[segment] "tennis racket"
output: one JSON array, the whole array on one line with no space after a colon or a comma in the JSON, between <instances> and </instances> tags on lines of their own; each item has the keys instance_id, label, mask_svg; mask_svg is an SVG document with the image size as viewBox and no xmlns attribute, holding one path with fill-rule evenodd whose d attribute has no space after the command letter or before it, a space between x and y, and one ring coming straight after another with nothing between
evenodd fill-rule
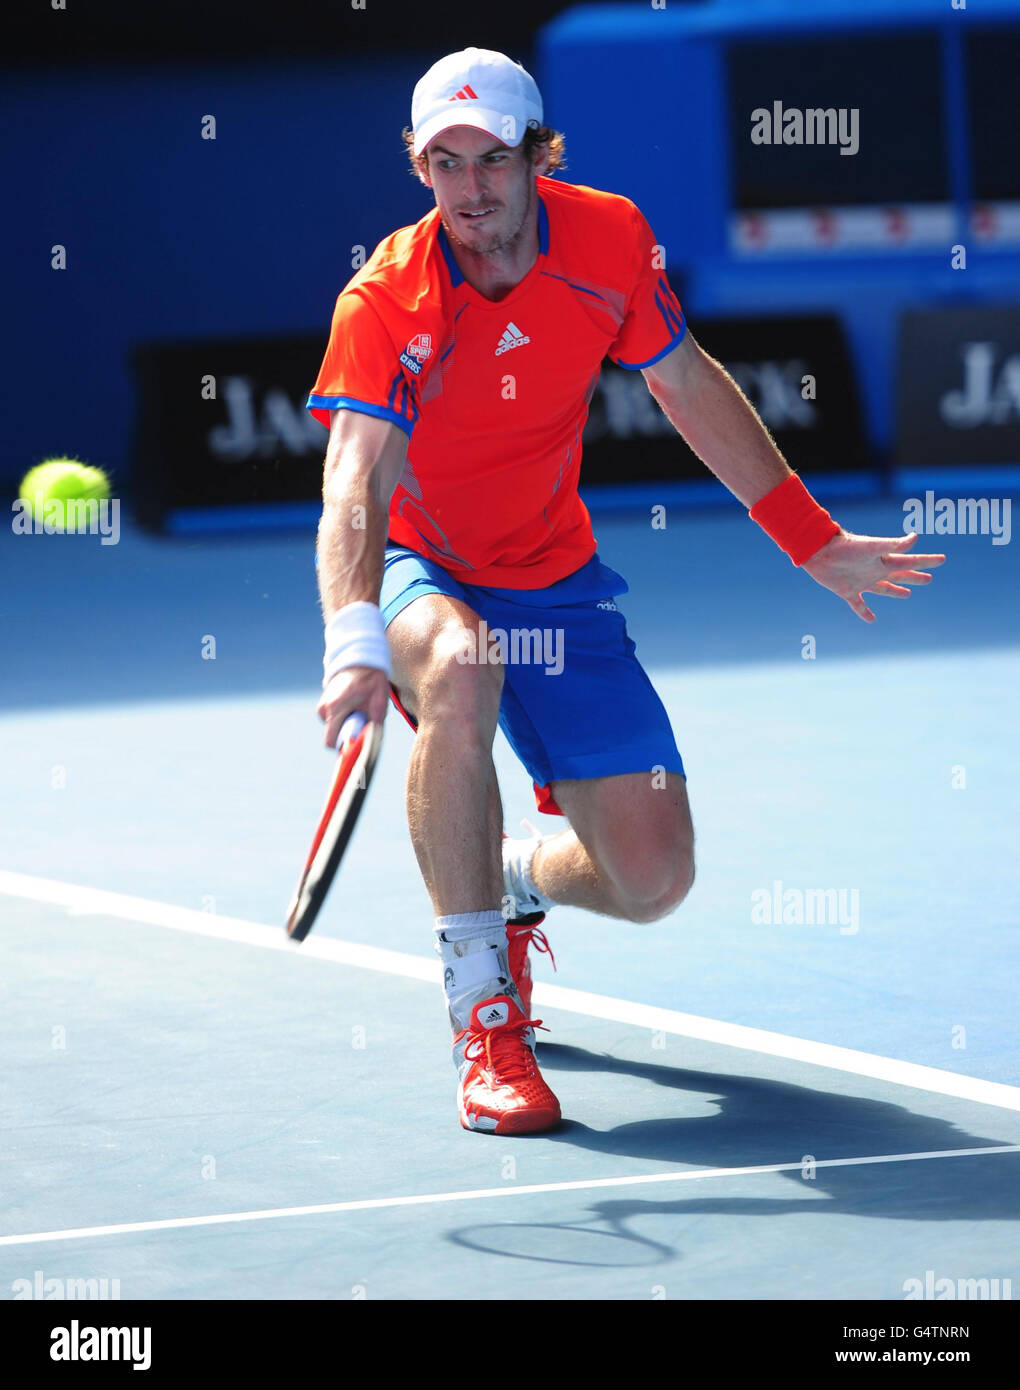
<instances>
[{"instance_id":1,"label":"tennis racket","mask_svg":"<svg viewBox=\"0 0 1020 1390\"><path fill-rule=\"evenodd\" d=\"M286 931L291 940L299 942L308 936L344 855L369 787L382 742L382 726L367 722L365 714L355 713L347 719L341 729L337 762L325 804L297 887L288 909Z\"/></svg>"}]
</instances>

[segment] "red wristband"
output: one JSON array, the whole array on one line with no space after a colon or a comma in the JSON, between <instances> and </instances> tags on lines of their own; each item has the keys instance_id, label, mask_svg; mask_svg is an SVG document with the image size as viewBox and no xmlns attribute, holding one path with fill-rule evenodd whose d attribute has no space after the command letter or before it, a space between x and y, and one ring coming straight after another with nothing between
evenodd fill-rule
<instances>
[{"instance_id":1,"label":"red wristband","mask_svg":"<svg viewBox=\"0 0 1020 1390\"><path fill-rule=\"evenodd\" d=\"M796 566L801 565L811 558L834 536L840 533L841 529L828 512L814 500L798 476L792 474L763 497L751 508L749 514L789 557Z\"/></svg>"}]
</instances>

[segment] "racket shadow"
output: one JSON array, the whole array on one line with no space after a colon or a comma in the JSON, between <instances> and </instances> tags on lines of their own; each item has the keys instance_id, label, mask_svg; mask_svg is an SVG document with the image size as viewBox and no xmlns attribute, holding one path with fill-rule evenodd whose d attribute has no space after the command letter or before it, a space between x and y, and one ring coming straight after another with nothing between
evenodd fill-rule
<instances>
[{"instance_id":1,"label":"racket shadow","mask_svg":"<svg viewBox=\"0 0 1020 1390\"><path fill-rule=\"evenodd\" d=\"M686 1257L674 1242L677 1230L690 1234L692 1218L705 1215L774 1218L796 1214L821 1219L823 1227L812 1228L811 1240L824 1248L824 1218L853 1216L918 1221L1003 1221L1020 1219L1020 1154L1010 1154L826 1168L797 1168L777 1175L790 1183L789 1196L750 1197L733 1192L735 1185L761 1180L775 1193L774 1178L692 1180L683 1196L672 1199L623 1197L594 1202L566 1221L472 1225L446 1231L445 1240L464 1249L540 1264L624 1270L675 1264ZM570 1118L542 1139L549 1143L642 1160L665 1161L690 1169L796 1162L811 1154L816 1160L987 1147L1004 1141L971 1134L951 1123L895 1103L832 1093L799 1084L634 1061L567 1045L546 1043L539 1049L543 1070L551 1081L555 1074L617 1074L673 1094L698 1101L698 1115L663 1115L599 1130ZM876 1251L887 1264L892 1255L863 1234L857 1256L827 1274L830 1298L843 1286L859 1297L859 1281ZM731 1252L721 1257L720 1271L737 1287L743 1275ZM648 1108L649 1095L638 1085L634 1107ZM800 1287L814 1287L818 1275L803 1274ZM715 1114L704 1114L705 1098L718 1107ZM694 1247L707 1239L701 1228ZM559 1086L562 1101L570 1086ZM782 1296L778 1283L770 1296Z\"/></svg>"},{"instance_id":2,"label":"racket shadow","mask_svg":"<svg viewBox=\"0 0 1020 1390\"><path fill-rule=\"evenodd\" d=\"M622 1075L698 1101L698 1115L667 1114L599 1130L570 1118L546 1138L551 1142L616 1156L675 1163L694 1168L734 1167L803 1162L803 1166L780 1175L806 1194L802 1197L757 1199L705 1196L692 1184L690 1197L668 1203L627 1202L601 1204L600 1208L776 1215L782 1210L861 1214L899 1220L1020 1220L1020 1153L814 1169L806 1161L987 1147L1006 1142L969 1132L952 1123L894 1102L833 1093L802 1084L683 1068L610 1056L570 1045L544 1044L540 1053L543 1070L551 1082L555 1072ZM635 1108L648 1109L648 1093L635 1095ZM703 1114L705 1097L718 1108L715 1114ZM826 1193L830 1200L819 1204L818 1194Z\"/></svg>"}]
</instances>

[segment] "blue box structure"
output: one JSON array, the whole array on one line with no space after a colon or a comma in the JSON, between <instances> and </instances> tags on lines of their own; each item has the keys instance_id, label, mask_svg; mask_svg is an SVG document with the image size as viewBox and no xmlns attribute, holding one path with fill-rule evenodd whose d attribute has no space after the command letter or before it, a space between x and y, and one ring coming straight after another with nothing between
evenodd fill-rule
<instances>
[{"instance_id":1,"label":"blue box structure","mask_svg":"<svg viewBox=\"0 0 1020 1390\"><path fill-rule=\"evenodd\" d=\"M708 0L701 4L579 6L561 14L540 33L538 67L548 120L567 135L568 179L632 196L655 228L695 333L699 317L835 312L848 336L863 401L866 432L876 462L890 461L895 446L898 328L905 312L942 306L1011 304L1020 301L1020 9L1015 0L982 0L959 10L948 0ZM756 147L751 138L753 110L792 107L859 108L859 151L851 158L832 146Z\"/></svg>"}]
</instances>

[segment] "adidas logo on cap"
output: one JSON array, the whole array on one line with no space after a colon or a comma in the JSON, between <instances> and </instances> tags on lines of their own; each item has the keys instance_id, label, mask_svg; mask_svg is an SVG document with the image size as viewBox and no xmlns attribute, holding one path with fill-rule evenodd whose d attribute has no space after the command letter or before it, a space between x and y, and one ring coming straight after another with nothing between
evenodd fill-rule
<instances>
[{"instance_id":1,"label":"adidas logo on cap","mask_svg":"<svg viewBox=\"0 0 1020 1390\"><path fill-rule=\"evenodd\" d=\"M470 99L474 100L478 100L477 95L470 85L466 85L448 98L449 101Z\"/></svg>"},{"instance_id":2,"label":"adidas logo on cap","mask_svg":"<svg viewBox=\"0 0 1020 1390\"><path fill-rule=\"evenodd\" d=\"M530 343L530 337L523 334L516 324L510 321L504 330L495 351L495 355L498 356L516 347Z\"/></svg>"}]
</instances>

